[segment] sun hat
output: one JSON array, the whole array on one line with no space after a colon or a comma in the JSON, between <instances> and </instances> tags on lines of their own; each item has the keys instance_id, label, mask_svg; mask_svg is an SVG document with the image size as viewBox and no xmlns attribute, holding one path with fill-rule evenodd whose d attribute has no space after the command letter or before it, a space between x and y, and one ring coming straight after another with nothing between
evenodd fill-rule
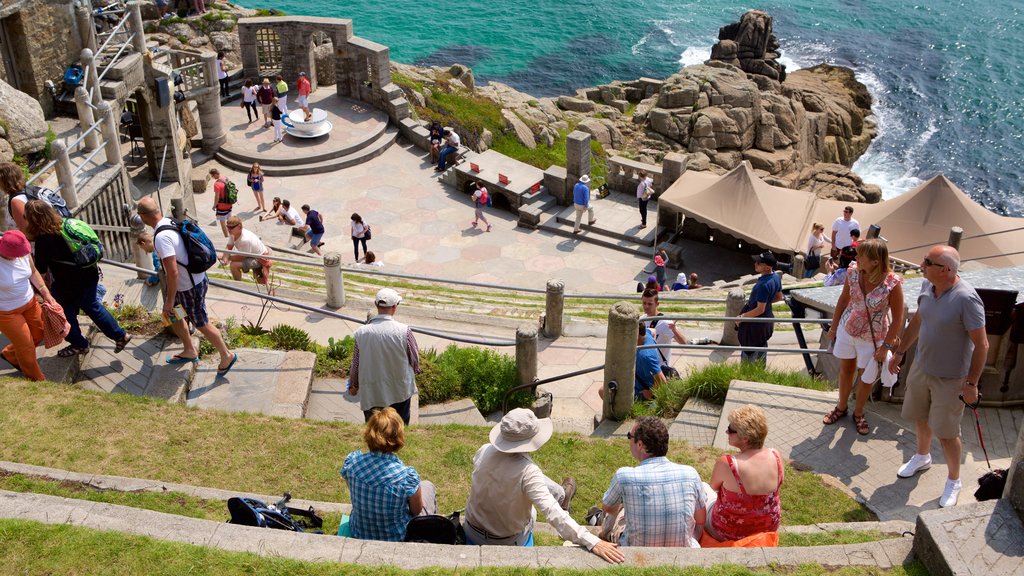
<instances>
[{"instance_id":1,"label":"sun hat","mask_svg":"<svg viewBox=\"0 0 1024 576\"><path fill-rule=\"evenodd\" d=\"M505 453L520 453L536 451L549 440L553 432L553 425L549 418L538 419L532 411L524 408L517 408L506 414L498 424L493 427L490 433L490 442L498 450Z\"/></svg>"},{"instance_id":2,"label":"sun hat","mask_svg":"<svg viewBox=\"0 0 1024 576\"><path fill-rule=\"evenodd\" d=\"M375 299L376 305L382 307L391 307L399 304L402 300L401 296L394 290L390 288L383 288L377 292Z\"/></svg>"},{"instance_id":3,"label":"sun hat","mask_svg":"<svg viewBox=\"0 0 1024 576\"><path fill-rule=\"evenodd\" d=\"M11 230L3 233L0 237L0 256L13 259L25 256L29 254L31 250L31 246L25 235L20 230Z\"/></svg>"},{"instance_id":4,"label":"sun hat","mask_svg":"<svg viewBox=\"0 0 1024 576\"><path fill-rule=\"evenodd\" d=\"M590 179L589 175L582 175L579 180L581 182L585 184L589 183Z\"/></svg>"},{"instance_id":5,"label":"sun hat","mask_svg":"<svg viewBox=\"0 0 1024 576\"><path fill-rule=\"evenodd\" d=\"M757 263L762 263L770 266L773 268L776 266L777 262L775 255L768 249L760 254L752 256L752 259Z\"/></svg>"}]
</instances>

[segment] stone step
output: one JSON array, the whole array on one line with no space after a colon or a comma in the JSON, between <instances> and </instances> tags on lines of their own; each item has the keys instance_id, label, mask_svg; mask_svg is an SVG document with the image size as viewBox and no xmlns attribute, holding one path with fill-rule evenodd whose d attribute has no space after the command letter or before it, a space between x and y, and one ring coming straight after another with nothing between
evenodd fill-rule
<instances>
[{"instance_id":1,"label":"stone step","mask_svg":"<svg viewBox=\"0 0 1024 576\"><path fill-rule=\"evenodd\" d=\"M313 164L355 154L371 145L389 133L389 127L388 123L380 123L373 126L362 141L343 147L313 155L303 156L299 158L278 158L268 157L261 159L254 159L247 153L233 149L228 145L222 146L217 155L218 159L233 159L249 163L250 167L252 161L259 161L265 172L272 167L285 167L294 166L298 160L305 164ZM390 132L398 132L394 128Z\"/></svg>"},{"instance_id":2,"label":"stone step","mask_svg":"<svg viewBox=\"0 0 1024 576\"><path fill-rule=\"evenodd\" d=\"M925 566L928 573L938 575L973 575L984 576L1000 574L1024 574L1024 525L1008 498L975 503L967 503L974 488L965 481L959 505L937 510L922 511L917 520L913 547L915 555Z\"/></svg>"},{"instance_id":3,"label":"stone step","mask_svg":"<svg viewBox=\"0 0 1024 576\"><path fill-rule=\"evenodd\" d=\"M267 176L296 176L331 172L339 170L366 162L384 153L397 140L398 130L389 126L388 129L375 140L359 150L343 156L320 161L307 163L297 159L287 166L275 166L267 165L263 171ZM250 170L252 162L260 161L262 166L264 160L260 158L249 159L244 161L228 157L218 151L216 157L220 163L229 168L245 173Z\"/></svg>"},{"instance_id":4,"label":"stone step","mask_svg":"<svg viewBox=\"0 0 1024 576\"><path fill-rule=\"evenodd\" d=\"M652 231L653 227L644 230L644 235L624 233L604 227L599 216L596 224L592 225L587 224L585 220L581 223L581 230L608 237L640 246L653 247L655 240L655 236ZM574 226L575 221L574 208L570 208L568 212L564 209L555 217L558 223ZM657 230L659 234L664 231L663 226Z\"/></svg>"},{"instance_id":5,"label":"stone step","mask_svg":"<svg viewBox=\"0 0 1024 576\"><path fill-rule=\"evenodd\" d=\"M72 383L83 356L75 356L68 358L62 358L56 355L67 344L63 343L50 349L40 347L36 349L37 360L44 375L48 380L59 383ZM0 376L9 377L25 377L22 373L0 356ZM9 345L9 339L0 333L0 349ZM88 327L83 321L82 330L87 331Z\"/></svg>"},{"instance_id":6,"label":"stone step","mask_svg":"<svg viewBox=\"0 0 1024 576\"><path fill-rule=\"evenodd\" d=\"M165 359L180 352L182 348L180 341L175 337L162 333L149 337L135 335L125 350L119 353L114 352L115 344L99 332L92 336L89 352L82 357L81 367L73 381L83 389L111 393L116 392L162 399L172 403L183 403L198 366L192 363L171 365L166 363ZM193 344L198 347L198 339L194 337Z\"/></svg>"},{"instance_id":7,"label":"stone step","mask_svg":"<svg viewBox=\"0 0 1024 576\"><path fill-rule=\"evenodd\" d=\"M315 354L309 352L248 349L243 348L234 351L239 357L228 376L216 379L217 355L200 364L187 396L186 405L202 408L230 411L260 413L272 416L295 418L304 418L311 391Z\"/></svg>"},{"instance_id":8,"label":"stone step","mask_svg":"<svg viewBox=\"0 0 1024 576\"><path fill-rule=\"evenodd\" d=\"M565 223L561 217L553 216L539 223L538 228L551 233L580 241L602 246L646 258L650 258L652 254L652 245L644 245L633 241L620 239L616 241L610 234L602 236L600 231L595 230L594 227L585 224L581 225L581 233L577 235L573 234L573 222Z\"/></svg>"}]
</instances>

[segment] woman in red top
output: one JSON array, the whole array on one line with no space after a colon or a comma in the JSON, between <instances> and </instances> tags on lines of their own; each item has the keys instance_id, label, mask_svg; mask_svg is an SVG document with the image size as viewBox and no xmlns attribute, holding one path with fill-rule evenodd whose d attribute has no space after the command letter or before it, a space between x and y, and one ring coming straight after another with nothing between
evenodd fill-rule
<instances>
[{"instance_id":1,"label":"woman in red top","mask_svg":"<svg viewBox=\"0 0 1024 576\"><path fill-rule=\"evenodd\" d=\"M776 450L762 447L768 431L766 416L760 408L749 405L733 410L728 417L729 425L727 429L729 444L741 450L737 455L724 454L716 463L712 473L710 487L717 495L708 499L708 511L705 528L710 536L719 541L738 540L756 533L777 531L781 522L780 489L784 479L784 469L780 455Z\"/></svg>"}]
</instances>

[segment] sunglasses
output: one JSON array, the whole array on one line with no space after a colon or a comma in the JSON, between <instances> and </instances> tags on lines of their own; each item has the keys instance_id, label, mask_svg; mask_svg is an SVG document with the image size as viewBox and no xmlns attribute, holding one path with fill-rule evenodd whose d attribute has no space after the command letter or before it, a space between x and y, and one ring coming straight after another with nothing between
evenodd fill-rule
<instances>
[{"instance_id":1,"label":"sunglasses","mask_svg":"<svg viewBox=\"0 0 1024 576\"><path fill-rule=\"evenodd\" d=\"M228 225L227 228L230 229L234 229L240 226L236 224L237 225Z\"/></svg>"},{"instance_id":2,"label":"sunglasses","mask_svg":"<svg viewBox=\"0 0 1024 576\"><path fill-rule=\"evenodd\" d=\"M924 258L923 263L924 267L931 267L935 266L940 267L944 267L944 265L941 265L936 263L932 261L928 258Z\"/></svg>"},{"instance_id":3,"label":"sunglasses","mask_svg":"<svg viewBox=\"0 0 1024 576\"><path fill-rule=\"evenodd\" d=\"M626 435L627 439L632 441L633 439L634 441L635 437L632 432L633 431L629 431Z\"/></svg>"},{"instance_id":4,"label":"sunglasses","mask_svg":"<svg viewBox=\"0 0 1024 576\"><path fill-rule=\"evenodd\" d=\"M737 431L730 425L729 425L726 430L727 434L737 434Z\"/></svg>"}]
</instances>

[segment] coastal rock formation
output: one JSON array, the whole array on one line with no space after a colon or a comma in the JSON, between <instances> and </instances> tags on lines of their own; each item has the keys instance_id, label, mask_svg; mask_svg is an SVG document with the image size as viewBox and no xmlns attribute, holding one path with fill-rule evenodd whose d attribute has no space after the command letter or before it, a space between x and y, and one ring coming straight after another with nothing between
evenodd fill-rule
<instances>
[{"instance_id":1,"label":"coastal rock formation","mask_svg":"<svg viewBox=\"0 0 1024 576\"><path fill-rule=\"evenodd\" d=\"M744 14L740 21L720 28L719 33L719 42L712 47L711 59L724 62L737 67L747 73L763 76L779 82L786 81L785 66L778 62L779 52L779 44L772 31L772 18L766 12L751 10Z\"/></svg>"},{"instance_id":2,"label":"coastal rock formation","mask_svg":"<svg viewBox=\"0 0 1024 576\"><path fill-rule=\"evenodd\" d=\"M15 89L4 81L0 79L0 102L4 102L0 109L0 122L5 132L5 138L13 154L24 155L40 151L45 147L48 127L42 108L37 100L25 93ZM0 146L0 154L4 151L6 147Z\"/></svg>"}]
</instances>

